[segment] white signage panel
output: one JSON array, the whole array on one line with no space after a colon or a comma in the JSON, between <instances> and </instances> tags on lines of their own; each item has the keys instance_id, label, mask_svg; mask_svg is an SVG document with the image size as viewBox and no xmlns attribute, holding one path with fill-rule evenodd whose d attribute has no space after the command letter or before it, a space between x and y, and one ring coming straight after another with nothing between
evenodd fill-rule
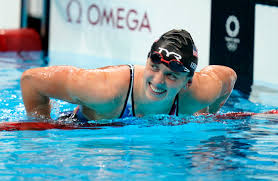
<instances>
[{"instance_id":1,"label":"white signage panel","mask_svg":"<svg viewBox=\"0 0 278 181\"><path fill-rule=\"evenodd\" d=\"M0 0L0 29L15 29L20 27L20 22L21 16L20 18L21 5L21 1L17 0Z\"/></svg>"},{"instance_id":2,"label":"white signage panel","mask_svg":"<svg viewBox=\"0 0 278 181\"><path fill-rule=\"evenodd\" d=\"M277 77L278 73L277 71L278 63L277 64L278 57L277 53L278 47L277 49L278 36L277 31L278 33L278 7L269 6L261 5L256 5L255 22L255 32L254 63L254 81L262 81L278 85L278 81Z\"/></svg>"},{"instance_id":3,"label":"white signage panel","mask_svg":"<svg viewBox=\"0 0 278 181\"><path fill-rule=\"evenodd\" d=\"M179 29L185 29L190 32L199 51L199 63L198 70L208 64L209 58L210 24L211 6L211 1L196 0L192 1L186 0L182 1L178 0L165 1L153 0L130 1L126 0L109 0L105 1L97 0L51 0L51 7L50 36L50 64L64 64L84 66L88 68L108 65L113 64L124 64L128 63L137 64L144 64L146 60L148 52L153 42L162 34L174 28Z\"/></svg>"}]
</instances>

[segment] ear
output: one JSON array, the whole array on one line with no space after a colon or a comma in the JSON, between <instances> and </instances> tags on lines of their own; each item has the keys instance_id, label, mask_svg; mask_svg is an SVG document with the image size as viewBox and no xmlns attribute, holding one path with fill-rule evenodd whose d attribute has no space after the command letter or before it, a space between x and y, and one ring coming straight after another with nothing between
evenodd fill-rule
<instances>
[{"instance_id":1,"label":"ear","mask_svg":"<svg viewBox=\"0 0 278 181\"><path fill-rule=\"evenodd\" d=\"M192 79L189 79L186 85L186 88L189 88L192 84Z\"/></svg>"}]
</instances>

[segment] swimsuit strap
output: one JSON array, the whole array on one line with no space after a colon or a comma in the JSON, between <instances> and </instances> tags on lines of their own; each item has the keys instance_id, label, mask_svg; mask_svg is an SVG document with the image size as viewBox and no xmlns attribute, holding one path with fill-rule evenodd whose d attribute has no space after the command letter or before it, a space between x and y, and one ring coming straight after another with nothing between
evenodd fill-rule
<instances>
[{"instance_id":1,"label":"swimsuit strap","mask_svg":"<svg viewBox=\"0 0 278 181\"><path fill-rule=\"evenodd\" d=\"M130 114L133 114L129 116L133 116L135 115L134 111L133 96L133 92L134 76L134 65L130 64L127 65L130 67L130 80L129 87L123 109L120 115L120 118L124 117L122 116L128 114L125 112L130 111ZM127 109L131 109L132 110L127 110Z\"/></svg>"},{"instance_id":2,"label":"swimsuit strap","mask_svg":"<svg viewBox=\"0 0 278 181\"><path fill-rule=\"evenodd\" d=\"M178 116L178 93L175 98L174 102L171 108L169 115L174 115Z\"/></svg>"}]
</instances>

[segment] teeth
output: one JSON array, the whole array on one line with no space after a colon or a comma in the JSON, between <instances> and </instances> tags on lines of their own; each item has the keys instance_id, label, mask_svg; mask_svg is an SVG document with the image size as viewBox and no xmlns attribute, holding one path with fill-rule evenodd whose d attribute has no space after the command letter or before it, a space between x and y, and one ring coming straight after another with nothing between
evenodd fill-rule
<instances>
[{"instance_id":1,"label":"teeth","mask_svg":"<svg viewBox=\"0 0 278 181\"><path fill-rule=\"evenodd\" d=\"M156 93L161 93L165 91L162 89L158 89L154 87L151 85L150 84L151 89Z\"/></svg>"}]
</instances>

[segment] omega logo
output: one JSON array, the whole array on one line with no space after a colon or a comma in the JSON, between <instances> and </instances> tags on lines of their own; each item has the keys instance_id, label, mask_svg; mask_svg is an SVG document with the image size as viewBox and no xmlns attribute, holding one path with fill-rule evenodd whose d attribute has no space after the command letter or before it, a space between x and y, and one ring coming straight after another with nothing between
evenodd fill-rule
<instances>
[{"instance_id":1,"label":"omega logo","mask_svg":"<svg viewBox=\"0 0 278 181\"><path fill-rule=\"evenodd\" d=\"M226 31L228 36L225 37L226 45L229 51L233 52L237 50L238 46L239 42L240 44L240 40L239 38L235 38L238 36L240 28L240 24L239 21L236 16L232 15L231 15L227 18L226 22L225 27L226 25Z\"/></svg>"},{"instance_id":2,"label":"omega logo","mask_svg":"<svg viewBox=\"0 0 278 181\"><path fill-rule=\"evenodd\" d=\"M87 8L83 8L80 0L70 0L67 5L66 12L68 22L71 23L81 24L86 19L86 23L90 24L92 26L105 26L103 25L109 26L113 28L120 29L127 29L131 31L139 31L146 30L151 33L151 27L148 15L146 11L143 13L135 9L127 9L120 7L115 8L111 7L109 8L100 6L95 3L90 4ZM83 18L84 15L86 18ZM85 9L85 14L84 12Z\"/></svg>"}]
</instances>

